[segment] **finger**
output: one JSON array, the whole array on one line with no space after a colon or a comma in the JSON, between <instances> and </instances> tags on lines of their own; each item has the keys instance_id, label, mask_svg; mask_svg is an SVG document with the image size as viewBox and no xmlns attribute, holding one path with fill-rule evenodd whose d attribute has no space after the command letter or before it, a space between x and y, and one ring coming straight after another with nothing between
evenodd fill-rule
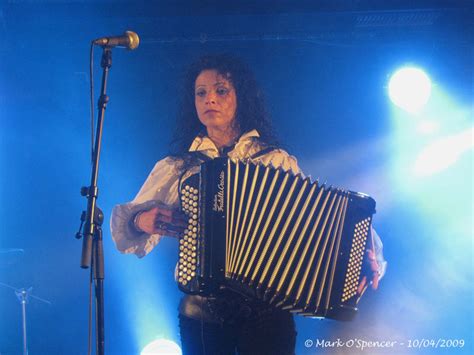
<instances>
[{"instance_id":1,"label":"finger","mask_svg":"<svg viewBox=\"0 0 474 355\"><path fill-rule=\"evenodd\" d=\"M168 226L166 230L168 236L174 237L177 238L183 235L184 231L184 228L179 228L175 226Z\"/></svg>"},{"instance_id":2,"label":"finger","mask_svg":"<svg viewBox=\"0 0 474 355\"><path fill-rule=\"evenodd\" d=\"M163 234L167 234L167 223L158 219L156 219L154 225L155 228L158 233Z\"/></svg>"},{"instance_id":3,"label":"finger","mask_svg":"<svg viewBox=\"0 0 474 355\"><path fill-rule=\"evenodd\" d=\"M166 226L169 224L168 221L163 220L161 216L157 216L157 217L154 222L154 225L157 230L166 230Z\"/></svg>"},{"instance_id":4,"label":"finger","mask_svg":"<svg viewBox=\"0 0 474 355\"><path fill-rule=\"evenodd\" d=\"M371 271L376 272L380 271L379 270L379 265L376 259L375 252L372 250L367 250L367 258L369 262L371 270Z\"/></svg>"},{"instance_id":5,"label":"finger","mask_svg":"<svg viewBox=\"0 0 474 355\"><path fill-rule=\"evenodd\" d=\"M164 230L168 232L172 232L176 233L183 234L185 229L187 226L187 224L177 223L176 224L173 220L173 223L169 223L160 219L157 219L154 225L157 230Z\"/></svg>"},{"instance_id":6,"label":"finger","mask_svg":"<svg viewBox=\"0 0 474 355\"><path fill-rule=\"evenodd\" d=\"M378 271L376 272L374 272L372 280L372 289L376 290L378 288L379 280L379 275Z\"/></svg>"},{"instance_id":7,"label":"finger","mask_svg":"<svg viewBox=\"0 0 474 355\"><path fill-rule=\"evenodd\" d=\"M376 261L376 258L374 250L370 249L367 249L367 259L371 262Z\"/></svg>"},{"instance_id":8,"label":"finger","mask_svg":"<svg viewBox=\"0 0 474 355\"><path fill-rule=\"evenodd\" d=\"M182 226L174 224L164 223L164 228L168 230L173 232L183 234L186 226Z\"/></svg>"},{"instance_id":9,"label":"finger","mask_svg":"<svg viewBox=\"0 0 474 355\"><path fill-rule=\"evenodd\" d=\"M367 280L366 276L364 276L361 281L358 287L357 292L358 294L362 294L362 292L363 292L367 282Z\"/></svg>"},{"instance_id":10,"label":"finger","mask_svg":"<svg viewBox=\"0 0 474 355\"><path fill-rule=\"evenodd\" d=\"M188 217L185 214L178 210L175 211L174 210L172 215L173 219L186 222L188 221Z\"/></svg>"},{"instance_id":11,"label":"finger","mask_svg":"<svg viewBox=\"0 0 474 355\"><path fill-rule=\"evenodd\" d=\"M377 275L378 278L380 275L380 269L378 264L376 263L372 265L371 264L371 269L374 275Z\"/></svg>"},{"instance_id":12,"label":"finger","mask_svg":"<svg viewBox=\"0 0 474 355\"><path fill-rule=\"evenodd\" d=\"M161 221L168 223L174 224L178 223L181 224L188 221L188 217L184 214L178 210L174 209L160 209L160 210L157 216Z\"/></svg>"},{"instance_id":13,"label":"finger","mask_svg":"<svg viewBox=\"0 0 474 355\"><path fill-rule=\"evenodd\" d=\"M158 211L159 214L162 215L171 217L173 215L174 209L161 207L157 207Z\"/></svg>"},{"instance_id":14,"label":"finger","mask_svg":"<svg viewBox=\"0 0 474 355\"><path fill-rule=\"evenodd\" d=\"M182 227L186 227L188 224L188 220L185 216L184 218L181 216L175 216L177 217L173 217L172 224L178 226Z\"/></svg>"},{"instance_id":15,"label":"finger","mask_svg":"<svg viewBox=\"0 0 474 355\"><path fill-rule=\"evenodd\" d=\"M173 219L172 215L170 214L162 214L160 210L159 214L157 214L156 218L157 222L168 223L172 223Z\"/></svg>"},{"instance_id":16,"label":"finger","mask_svg":"<svg viewBox=\"0 0 474 355\"><path fill-rule=\"evenodd\" d=\"M165 223L161 222L163 223L158 223L155 228L156 228L157 233L169 236L176 237L177 237L183 234L184 230L184 228Z\"/></svg>"},{"instance_id":17,"label":"finger","mask_svg":"<svg viewBox=\"0 0 474 355\"><path fill-rule=\"evenodd\" d=\"M156 216L158 212L158 207L155 207L151 209L145 212L148 213L151 215L155 215Z\"/></svg>"}]
</instances>

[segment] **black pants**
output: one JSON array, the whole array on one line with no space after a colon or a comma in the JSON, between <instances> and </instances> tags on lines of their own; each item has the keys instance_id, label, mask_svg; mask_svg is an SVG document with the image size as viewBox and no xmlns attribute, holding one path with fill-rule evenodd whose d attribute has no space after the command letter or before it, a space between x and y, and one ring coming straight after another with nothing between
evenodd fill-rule
<instances>
[{"instance_id":1,"label":"black pants","mask_svg":"<svg viewBox=\"0 0 474 355\"><path fill-rule=\"evenodd\" d=\"M218 355L237 354L256 354L289 355L294 353L296 338L295 324L292 316L289 312L263 305L234 299L230 302L226 300L218 300L217 304L210 304L219 322L210 322L199 319L195 319L179 314L179 321L183 355Z\"/></svg>"}]
</instances>

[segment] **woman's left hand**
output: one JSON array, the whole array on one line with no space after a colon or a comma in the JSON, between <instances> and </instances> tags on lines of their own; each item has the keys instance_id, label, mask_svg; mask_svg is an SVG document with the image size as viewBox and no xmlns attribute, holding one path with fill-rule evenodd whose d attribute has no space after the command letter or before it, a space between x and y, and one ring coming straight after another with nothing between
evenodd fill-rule
<instances>
[{"instance_id":1,"label":"woman's left hand","mask_svg":"<svg viewBox=\"0 0 474 355\"><path fill-rule=\"evenodd\" d=\"M368 263L370 267L370 271L372 274L371 282L372 289L376 290L378 287L380 273L379 269L379 265L377 262L375 252L373 249L368 249L370 250L367 250L364 262ZM358 294L362 294L367 286L367 276L364 276L361 281L359 285L357 290Z\"/></svg>"}]
</instances>

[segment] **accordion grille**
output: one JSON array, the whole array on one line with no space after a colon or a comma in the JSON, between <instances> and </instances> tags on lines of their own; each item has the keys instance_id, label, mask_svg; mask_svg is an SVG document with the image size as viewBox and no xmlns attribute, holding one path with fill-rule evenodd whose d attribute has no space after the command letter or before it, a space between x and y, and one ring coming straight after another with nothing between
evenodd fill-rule
<instances>
[{"instance_id":1,"label":"accordion grille","mask_svg":"<svg viewBox=\"0 0 474 355\"><path fill-rule=\"evenodd\" d=\"M186 286L192 280L196 278L198 263L197 252L198 254L198 235L200 227L198 222L199 218L198 210L199 191L197 188L187 185L181 191L181 205L184 213L189 217L188 226L179 241L179 254L177 275L178 283L181 285Z\"/></svg>"},{"instance_id":2,"label":"accordion grille","mask_svg":"<svg viewBox=\"0 0 474 355\"><path fill-rule=\"evenodd\" d=\"M370 218L367 218L356 224L354 230L354 238L352 241L351 251L350 251L348 267L346 275L342 297L342 302L344 302L356 295L361 272L366 241L370 224Z\"/></svg>"}]
</instances>

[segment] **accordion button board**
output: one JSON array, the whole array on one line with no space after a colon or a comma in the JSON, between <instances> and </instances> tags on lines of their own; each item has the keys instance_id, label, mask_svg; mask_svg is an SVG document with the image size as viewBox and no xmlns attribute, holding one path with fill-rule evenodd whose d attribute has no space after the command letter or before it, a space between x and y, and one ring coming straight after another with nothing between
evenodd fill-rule
<instances>
[{"instance_id":1,"label":"accordion button board","mask_svg":"<svg viewBox=\"0 0 474 355\"><path fill-rule=\"evenodd\" d=\"M369 196L312 181L298 174L250 162L235 162L220 158L202 164L200 172L185 179L180 185L180 200L182 209L189 219L187 228L179 240L178 283L180 289L185 293L211 296L226 288L304 316L349 320L356 314L359 297L357 288L365 272L363 263L365 251L368 247L372 217L375 212L375 201Z\"/></svg>"}]
</instances>

